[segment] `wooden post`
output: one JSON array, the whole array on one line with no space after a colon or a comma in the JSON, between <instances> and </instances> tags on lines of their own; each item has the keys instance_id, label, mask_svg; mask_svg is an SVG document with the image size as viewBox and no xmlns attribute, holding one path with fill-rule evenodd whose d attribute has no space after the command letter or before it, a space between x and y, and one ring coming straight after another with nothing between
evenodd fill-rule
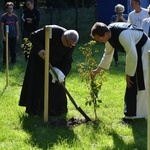
<instances>
[{"instance_id":1,"label":"wooden post","mask_svg":"<svg viewBox=\"0 0 150 150\"><path fill-rule=\"evenodd\" d=\"M148 97L149 98L148 101L148 109L147 122L147 150L150 150L150 91ZM148 67L149 71L148 72L148 78L149 76L148 80L149 84L148 89L149 92L150 88L150 68L149 68L150 64L150 49L148 52L149 59L148 57L149 63Z\"/></svg>"},{"instance_id":2,"label":"wooden post","mask_svg":"<svg viewBox=\"0 0 150 150\"><path fill-rule=\"evenodd\" d=\"M44 122L48 122L48 106L49 102L48 104L49 96L49 62L50 46L50 40L52 32L50 26L46 25L48 26L45 26L45 71L44 86Z\"/></svg>"},{"instance_id":3,"label":"wooden post","mask_svg":"<svg viewBox=\"0 0 150 150\"><path fill-rule=\"evenodd\" d=\"M10 26L6 25L6 86L8 86L9 70L9 66L8 57L8 42L10 41L8 41L9 27Z\"/></svg>"}]
</instances>

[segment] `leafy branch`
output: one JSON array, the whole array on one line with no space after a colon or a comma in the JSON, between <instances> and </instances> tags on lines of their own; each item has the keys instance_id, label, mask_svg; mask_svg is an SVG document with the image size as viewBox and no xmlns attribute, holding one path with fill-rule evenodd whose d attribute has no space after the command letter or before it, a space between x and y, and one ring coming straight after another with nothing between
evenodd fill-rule
<instances>
[{"instance_id":1,"label":"leafy branch","mask_svg":"<svg viewBox=\"0 0 150 150\"><path fill-rule=\"evenodd\" d=\"M82 53L85 57L85 61L77 64L78 67L78 71L82 77L82 79L86 82L86 86L89 91L89 95L86 100L85 105L93 106L95 116L95 120L97 120L98 119L97 114L97 108L99 108L99 104L102 102L100 98L99 100L99 94L104 81L106 77L106 72L102 70L95 78L91 78L91 74L92 70L93 70L97 67L97 63L94 58L94 54L95 54L99 51L95 50L94 52L94 48L93 48L96 43L96 42L92 40L87 43L83 44L85 45L79 48Z\"/></svg>"},{"instance_id":2,"label":"leafy branch","mask_svg":"<svg viewBox=\"0 0 150 150\"><path fill-rule=\"evenodd\" d=\"M32 44L29 40L28 38L24 38L23 41L22 45L21 43L21 47L22 49L24 54L27 54L27 57L29 57L31 48L32 48Z\"/></svg>"}]
</instances>

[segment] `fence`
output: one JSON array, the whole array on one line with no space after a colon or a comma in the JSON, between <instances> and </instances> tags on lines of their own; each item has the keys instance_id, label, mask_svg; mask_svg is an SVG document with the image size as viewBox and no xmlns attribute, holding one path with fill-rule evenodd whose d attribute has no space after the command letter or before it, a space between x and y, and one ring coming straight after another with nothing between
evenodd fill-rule
<instances>
[{"instance_id":1,"label":"fence","mask_svg":"<svg viewBox=\"0 0 150 150\"><path fill-rule=\"evenodd\" d=\"M85 40L87 40L90 36L90 30L92 26L97 20L97 11L95 6L93 6L89 8L68 8L66 9L62 8L56 9L48 8L50 9L43 8L39 8L41 18L40 21L40 27L43 27L48 24L56 24L64 27L68 29L75 29L79 32L80 36L80 39ZM20 14L22 10L23 9L20 9Z\"/></svg>"},{"instance_id":2,"label":"fence","mask_svg":"<svg viewBox=\"0 0 150 150\"><path fill-rule=\"evenodd\" d=\"M89 8L71 8L63 9L65 8L54 9L38 8L40 12L40 28L43 27L48 24L56 24L64 27L68 29L76 29L78 32L80 36L80 40L78 41L82 41L84 43L88 41L90 37L90 30L92 26L97 20L97 14L96 5L95 7L94 5ZM19 51L21 50L20 46L22 42L22 31L23 29L21 19L23 9L21 8L14 10L14 13L17 14L18 18L19 18L20 32L20 39L18 43L17 41L17 51ZM2 51L3 47L2 42L2 38L0 38L0 50L1 48L0 54ZM3 9L1 9L0 14L1 15L6 11ZM2 55L1 53L0 55Z\"/></svg>"}]
</instances>

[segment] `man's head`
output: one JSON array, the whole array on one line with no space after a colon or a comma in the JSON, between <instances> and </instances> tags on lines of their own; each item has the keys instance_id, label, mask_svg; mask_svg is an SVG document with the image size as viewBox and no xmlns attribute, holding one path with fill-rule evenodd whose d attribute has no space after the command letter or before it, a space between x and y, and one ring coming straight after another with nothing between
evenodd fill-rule
<instances>
[{"instance_id":1,"label":"man's head","mask_svg":"<svg viewBox=\"0 0 150 150\"><path fill-rule=\"evenodd\" d=\"M73 30L67 30L64 32L64 36L66 39L67 47L70 47L70 49L73 45L74 47L77 42L78 42L79 38L79 35L77 31Z\"/></svg>"},{"instance_id":2,"label":"man's head","mask_svg":"<svg viewBox=\"0 0 150 150\"><path fill-rule=\"evenodd\" d=\"M110 31L108 27L106 26L107 25L101 22L96 22L91 29L91 36L97 41L101 42L102 43L106 43L110 37Z\"/></svg>"},{"instance_id":3,"label":"man's head","mask_svg":"<svg viewBox=\"0 0 150 150\"><path fill-rule=\"evenodd\" d=\"M33 9L34 5L34 0L26 0L26 5L28 9Z\"/></svg>"},{"instance_id":4,"label":"man's head","mask_svg":"<svg viewBox=\"0 0 150 150\"><path fill-rule=\"evenodd\" d=\"M14 4L11 2L7 2L5 6L6 8L7 13L10 14L14 11L13 10Z\"/></svg>"},{"instance_id":5,"label":"man's head","mask_svg":"<svg viewBox=\"0 0 150 150\"><path fill-rule=\"evenodd\" d=\"M130 0L130 4L132 9L135 10L139 7L140 7L141 3L140 0Z\"/></svg>"}]
</instances>

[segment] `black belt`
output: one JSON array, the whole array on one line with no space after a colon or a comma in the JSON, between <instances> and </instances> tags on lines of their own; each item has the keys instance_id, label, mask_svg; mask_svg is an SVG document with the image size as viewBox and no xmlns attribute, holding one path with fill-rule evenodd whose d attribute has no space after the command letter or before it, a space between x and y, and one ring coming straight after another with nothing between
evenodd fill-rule
<instances>
[{"instance_id":1,"label":"black belt","mask_svg":"<svg viewBox=\"0 0 150 150\"><path fill-rule=\"evenodd\" d=\"M138 57L137 67L136 71L137 81L137 85L139 90L145 90L145 86L144 79L143 71L142 58L142 49L141 49L146 42L148 38L145 34L144 32L143 35L139 42L136 44L137 53Z\"/></svg>"}]
</instances>

